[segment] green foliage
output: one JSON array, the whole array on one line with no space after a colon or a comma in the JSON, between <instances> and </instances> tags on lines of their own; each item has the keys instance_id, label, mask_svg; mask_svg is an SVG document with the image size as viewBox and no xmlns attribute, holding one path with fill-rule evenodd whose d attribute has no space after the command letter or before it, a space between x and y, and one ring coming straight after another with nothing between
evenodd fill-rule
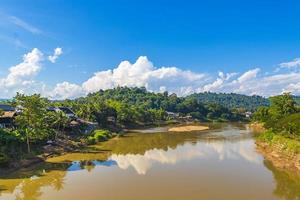
<instances>
[{"instance_id":1,"label":"green foliage","mask_svg":"<svg viewBox=\"0 0 300 200\"><path fill-rule=\"evenodd\" d=\"M127 126L146 125L156 124L169 119L167 112L172 112L182 117L189 116L202 121L237 121L244 120L242 113L251 108L255 109L258 104L264 105L264 98L258 97L248 97L244 95L203 93L207 96L207 101L203 101L203 94L197 94L186 97L179 97L175 94L149 92L143 87L140 88L136 87L131 88L127 87L118 87L113 89L102 90L74 100L54 101L51 102L37 94L27 96L22 94L17 94L11 103L16 106L20 107L22 111L16 117L14 123L16 126L14 130L0 134L1 151L10 156L12 155L14 151L19 152L24 151L24 145L30 153L31 147L42 145L49 139L57 139L59 133L63 133L68 130L69 118L62 112L50 112L46 110L50 106L65 106L70 108L75 112L78 117L88 121L97 121L101 128L115 131ZM92 143L107 139L111 137L111 133L107 131L99 130L88 136L88 140ZM245 103L240 102L245 101Z\"/></svg>"},{"instance_id":2,"label":"green foliage","mask_svg":"<svg viewBox=\"0 0 300 200\"><path fill-rule=\"evenodd\" d=\"M112 133L110 131L106 130L98 129L100 130L96 130L89 136L87 138L89 144L94 144L98 142L105 141L112 137Z\"/></svg>"},{"instance_id":3,"label":"green foliage","mask_svg":"<svg viewBox=\"0 0 300 200\"><path fill-rule=\"evenodd\" d=\"M255 113L254 112L253 119L255 121L266 122L268 121L270 116L269 113L269 108L267 107L259 107Z\"/></svg>"},{"instance_id":4,"label":"green foliage","mask_svg":"<svg viewBox=\"0 0 300 200\"><path fill-rule=\"evenodd\" d=\"M47 109L49 103L47 99L41 97L40 95L36 94L28 96L18 93L14 99L15 104L21 107L22 111L15 119L15 122L18 128L13 132L17 135L23 140L27 143L28 152L31 152L30 143L37 143L53 137L53 136L57 137L57 132L60 131L66 127L68 123L68 119L63 112L48 112Z\"/></svg>"},{"instance_id":5,"label":"green foliage","mask_svg":"<svg viewBox=\"0 0 300 200\"><path fill-rule=\"evenodd\" d=\"M270 107L262 107L257 110L254 114L253 119L255 121L263 122L266 129L270 129L277 133L285 135L289 137L295 137L300 136L300 113L298 109L297 111L296 103L293 97L289 93L285 93L284 95L275 96L270 98L271 103Z\"/></svg>"},{"instance_id":6,"label":"green foliage","mask_svg":"<svg viewBox=\"0 0 300 200\"><path fill-rule=\"evenodd\" d=\"M0 116L3 116L4 115L4 111L0 109Z\"/></svg>"},{"instance_id":7,"label":"green foliage","mask_svg":"<svg viewBox=\"0 0 300 200\"><path fill-rule=\"evenodd\" d=\"M270 130L268 130L263 133L262 133L258 136L258 140L265 142L266 142L272 146L277 145L280 147L280 150L289 155L297 154L300 153L300 145L298 141L296 140L285 137L286 136L276 134Z\"/></svg>"},{"instance_id":8,"label":"green foliage","mask_svg":"<svg viewBox=\"0 0 300 200\"><path fill-rule=\"evenodd\" d=\"M190 95L189 97L194 98L195 98L200 102L205 104L208 103L213 103L221 105L229 109L241 109L245 111L254 111L259 107L264 106L268 106L269 104L269 100L260 96L250 96L232 93L229 94L225 93L217 93L206 92L202 93L199 93Z\"/></svg>"},{"instance_id":9,"label":"green foliage","mask_svg":"<svg viewBox=\"0 0 300 200\"><path fill-rule=\"evenodd\" d=\"M21 153L23 149L22 150L23 143L20 139L20 135L16 134L16 132L14 131L6 131L2 129L0 129L0 161L0 165L3 165L7 163L9 159L9 158L13 158L19 155L15 155Z\"/></svg>"},{"instance_id":10,"label":"green foliage","mask_svg":"<svg viewBox=\"0 0 300 200\"><path fill-rule=\"evenodd\" d=\"M179 97L175 94L170 95L166 92L162 93L157 93L149 92L144 88L139 88L117 87L117 88L105 90L90 94L86 97L79 98L73 101L68 100L61 102L61 105L70 107L76 112L78 116L84 119L98 122L102 127L106 127L112 122L107 119L112 117L115 119L115 123L119 125L124 126L139 124L151 124L156 122L163 121L167 119L166 111L171 112L178 113L182 116L189 115L196 119L204 121L210 120L231 121L236 121L243 120L242 111L236 110L232 110L226 107L216 103L201 103L196 97L190 96L183 98L184 97Z\"/></svg>"},{"instance_id":11,"label":"green foliage","mask_svg":"<svg viewBox=\"0 0 300 200\"><path fill-rule=\"evenodd\" d=\"M6 166L7 165L9 161L9 157L4 153L1 153L0 151L0 166Z\"/></svg>"},{"instance_id":12,"label":"green foliage","mask_svg":"<svg viewBox=\"0 0 300 200\"><path fill-rule=\"evenodd\" d=\"M271 142L273 139L275 134L270 130L269 130L265 131L265 132L258 135L258 139L265 142Z\"/></svg>"},{"instance_id":13,"label":"green foliage","mask_svg":"<svg viewBox=\"0 0 300 200\"><path fill-rule=\"evenodd\" d=\"M282 132L286 134L288 134L295 137L298 136L300 136L300 113L295 113L290 115L289 115L278 120L274 125L274 130L278 132Z\"/></svg>"},{"instance_id":14,"label":"green foliage","mask_svg":"<svg viewBox=\"0 0 300 200\"><path fill-rule=\"evenodd\" d=\"M294 113L296 112L296 103L292 96L288 93L285 93L285 94L272 97L270 97L271 105L269 111L272 118L277 119L281 118Z\"/></svg>"}]
</instances>

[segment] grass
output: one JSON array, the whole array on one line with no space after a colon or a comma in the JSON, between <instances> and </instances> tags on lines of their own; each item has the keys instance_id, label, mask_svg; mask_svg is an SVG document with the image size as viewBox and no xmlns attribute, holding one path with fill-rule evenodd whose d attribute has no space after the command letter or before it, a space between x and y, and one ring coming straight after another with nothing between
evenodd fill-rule
<instances>
[{"instance_id":1,"label":"grass","mask_svg":"<svg viewBox=\"0 0 300 200\"><path fill-rule=\"evenodd\" d=\"M288 138L286 136L282 135L276 134L270 130L268 130L258 135L257 139L260 141L265 142L272 146L280 146L280 149L286 153L291 154L299 154L300 152L300 142L294 139Z\"/></svg>"}]
</instances>

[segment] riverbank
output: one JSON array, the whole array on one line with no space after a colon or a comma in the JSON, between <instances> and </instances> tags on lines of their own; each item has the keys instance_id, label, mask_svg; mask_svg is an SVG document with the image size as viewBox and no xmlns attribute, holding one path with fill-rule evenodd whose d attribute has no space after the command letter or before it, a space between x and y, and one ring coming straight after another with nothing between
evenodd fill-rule
<instances>
[{"instance_id":1,"label":"riverbank","mask_svg":"<svg viewBox=\"0 0 300 200\"><path fill-rule=\"evenodd\" d=\"M265 127L264 129L264 124L259 122L252 122L254 123L250 123L249 126L255 133L261 133L266 131Z\"/></svg>"},{"instance_id":2,"label":"riverbank","mask_svg":"<svg viewBox=\"0 0 300 200\"><path fill-rule=\"evenodd\" d=\"M266 159L272 162L274 166L280 169L286 170L294 172L300 176L300 145L298 141L284 137L285 136L276 135L270 131L265 131L267 132L260 133L260 134L256 139L257 150L262 154L263 154Z\"/></svg>"},{"instance_id":3,"label":"riverbank","mask_svg":"<svg viewBox=\"0 0 300 200\"><path fill-rule=\"evenodd\" d=\"M34 155L33 153L29 154L24 154L23 157L25 158L17 159L13 159L8 162L7 165L0 167L0 176L6 175L15 171L28 168L44 162L48 159L54 157L63 155L68 153L83 152L85 151L85 149L88 145L87 143L77 142L70 140L71 139L67 140L67 139L63 140L59 139L61 140L56 141L55 145L49 145L41 146L41 153Z\"/></svg>"}]
</instances>

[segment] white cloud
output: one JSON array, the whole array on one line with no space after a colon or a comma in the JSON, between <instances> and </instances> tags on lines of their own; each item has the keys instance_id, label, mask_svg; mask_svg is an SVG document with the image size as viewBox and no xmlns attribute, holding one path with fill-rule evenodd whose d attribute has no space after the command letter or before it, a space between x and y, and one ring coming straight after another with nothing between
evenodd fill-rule
<instances>
[{"instance_id":1,"label":"white cloud","mask_svg":"<svg viewBox=\"0 0 300 200\"><path fill-rule=\"evenodd\" d=\"M223 72L219 72L219 77L213 82L203 86L202 88L198 89L197 93L198 92L204 92L213 91L217 89L221 89L224 85L224 82L228 80L232 77L236 75L238 73L232 73L224 74Z\"/></svg>"},{"instance_id":2,"label":"white cloud","mask_svg":"<svg viewBox=\"0 0 300 200\"><path fill-rule=\"evenodd\" d=\"M282 92L289 91L296 95L300 95L300 72L284 72L262 73L260 68L251 69L243 73L238 76L237 73L228 73L220 72L216 78L211 74L198 73L174 67L156 67L150 62L146 56L141 56L133 64L128 61L123 61L113 69L104 71L99 71L85 81L80 84L76 84L65 81L58 83L52 88L35 80L41 68L43 59L43 53L35 48L29 53L23 56L23 60L20 64L10 67L8 75L0 79L1 97L9 97L14 96L17 91L27 93L39 92L48 97L55 99L74 98L87 95L88 93L95 92L101 89L110 89L118 86L139 87L146 87L149 91L175 93L180 96L184 96L196 92L201 92L205 91L230 93L231 92L249 95L255 95L269 96L281 94ZM62 54L62 48L56 48L51 58L53 62Z\"/></svg>"},{"instance_id":3,"label":"white cloud","mask_svg":"<svg viewBox=\"0 0 300 200\"><path fill-rule=\"evenodd\" d=\"M49 94L49 88L44 83L34 80L41 70L44 59L44 55L39 49L35 48L32 51L24 55L21 63L10 67L6 76L0 78L0 98L10 98L14 96L18 92L29 94L36 93ZM69 88L73 85L70 86L64 85L66 88L65 92L70 95L74 95L74 92ZM52 91L55 92L61 90L57 89ZM64 97L68 97L68 94L64 94ZM65 91L60 91L62 93ZM58 87L60 86L58 83Z\"/></svg>"},{"instance_id":4,"label":"white cloud","mask_svg":"<svg viewBox=\"0 0 300 200\"><path fill-rule=\"evenodd\" d=\"M300 89L300 82L296 83L295 84L293 83L289 84L286 88L283 89L283 93L284 92L299 93Z\"/></svg>"},{"instance_id":5,"label":"white cloud","mask_svg":"<svg viewBox=\"0 0 300 200\"><path fill-rule=\"evenodd\" d=\"M43 53L36 48L35 47L32 51L27 54L26 53L23 57L23 61L20 63L16 65L9 68L9 72L7 76L3 78L0 78L0 88L2 91L2 95L6 94L7 95L9 96L13 94L18 91L20 92L24 91L25 92L29 89L30 85L34 85L35 81L33 80L34 76L36 76L40 70L41 68L41 62L43 59Z\"/></svg>"},{"instance_id":6,"label":"white cloud","mask_svg":"<svg viewBox=\"0 0 300 200\"><path fill-rule=\"evenodd\" d=\"M184 71L176 67L163 67L157 68L144 56L140 56L134 64L127 61L121 62L115 69L97 72L90 78L88 80L77 86L82 88L82 90L77 89L78 93L73 92L75 98L85 93L95 92L101 89L106 89L113 88L117 86L127 86L131 87L135 86L139 87L143 86L152 91L158 92L169 91L170 93L174 92L180 96L184 96L196 92L210 91L213 92L223 92L228 93L232 92L250 95L258 95L267 96L278 95L287 90L291 91L295 94L300 94L300 89L296 87L300 80L300 73L291 72L272 74L260 74L261 70L260 68L251 69L243 73L235 79L233 79L238 73L227 73L219 72L218 76L214 81L209 74L197 73L188 70Z\"/></svg>"},{"instance_id":7,"label":"white cloud","mask_svg":"<svg viewBox=\"0 0 300 200\"><path fill-rule=\"evenodd\" d=\"M205 74L196 73L189 71L185 71L175 67L167 67L155 68L153 64L149 61L147 57L141 55L134 64L127 61L122 61L115 69L111 70L97 72L90 78L82 84L83 89L87 92L93 92L97 91L101 89L105 89L112 88L118 86L141 87L143 86L150 90L155 91L168 90L166 91L175 92L180 95L184 95L188 88L192 86L192 91L200 84L206 81L207 77Z\"/></svg>"},{"instance_id":8,"label":"white cloud","mask_svg":"<svg viewBox=\"0 0 300 200\"><path fill-rule=\"evenodd\" d=\"M41 33L41 29L40 31L39 29L35 27L15 16L7 16L10 22L23 29L34 34L39 34Z\"/></svg>"},{"instance_id":9,"label":"white cloud","mask_svg":"<svg viewBox=\"0 0 300 200\"><path fill-rule=\"evenodd\" d=\"M256 77L260 70L259 68L255 68L255 69L250 70L241 75L237 80L239 83L242 83L252 79Z\"/></svg>"},{"instance_id":10,"label":"white cloud","mask_svg":"<svg viewBox=\"0 0 300 200\"><path fill-rule=\"evenodd\" d=\"M65 99L74 98L74 96L83 96L86 94L82 88L83 87L77 86L79 85L68 83L69 82L65 82L61 83L58 83L53 90L48 96L53 99Z\"/></svg>"},{"instance_id":11,"label":"white cloud","mask_svg":"<svg viewBox=\"0 0 300 200\"><path fill-rule=\"evenodd\" d=\"M282 68L294 68L300 66L300 58L297 58L293 60L293 61L281 63L280 66Z\"/></svg>"},{"instance_id":12,"label":"white cloud","mask_svg":"<svg viewBox=\"0 0 300 200\"><path fill-rule=\"evenodd\" d=\"M53 63L55 63L59 56L63 54L63 52L62 48L57 47L54 51L54 54L49 56L48 55L48 60Z\"/></svg>"}]
</instances>

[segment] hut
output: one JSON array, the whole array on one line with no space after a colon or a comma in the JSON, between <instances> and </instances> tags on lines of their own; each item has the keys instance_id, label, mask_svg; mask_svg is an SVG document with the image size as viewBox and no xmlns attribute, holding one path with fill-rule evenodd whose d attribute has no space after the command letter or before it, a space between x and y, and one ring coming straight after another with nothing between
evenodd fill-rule
<instances>
[{"instance_id":1,"label":"hut","mask_svg":"<svg viewBox=\"0 0 300 200\"><path fill-rule=\"evenodd\" d=\"M9 128L13 127L13 122L15 117L17 113L15 107L5 104L0 104L0 110L4 113L0 113L3 115L0 115L0 128Z\"/></svg>"}]
</instances>

